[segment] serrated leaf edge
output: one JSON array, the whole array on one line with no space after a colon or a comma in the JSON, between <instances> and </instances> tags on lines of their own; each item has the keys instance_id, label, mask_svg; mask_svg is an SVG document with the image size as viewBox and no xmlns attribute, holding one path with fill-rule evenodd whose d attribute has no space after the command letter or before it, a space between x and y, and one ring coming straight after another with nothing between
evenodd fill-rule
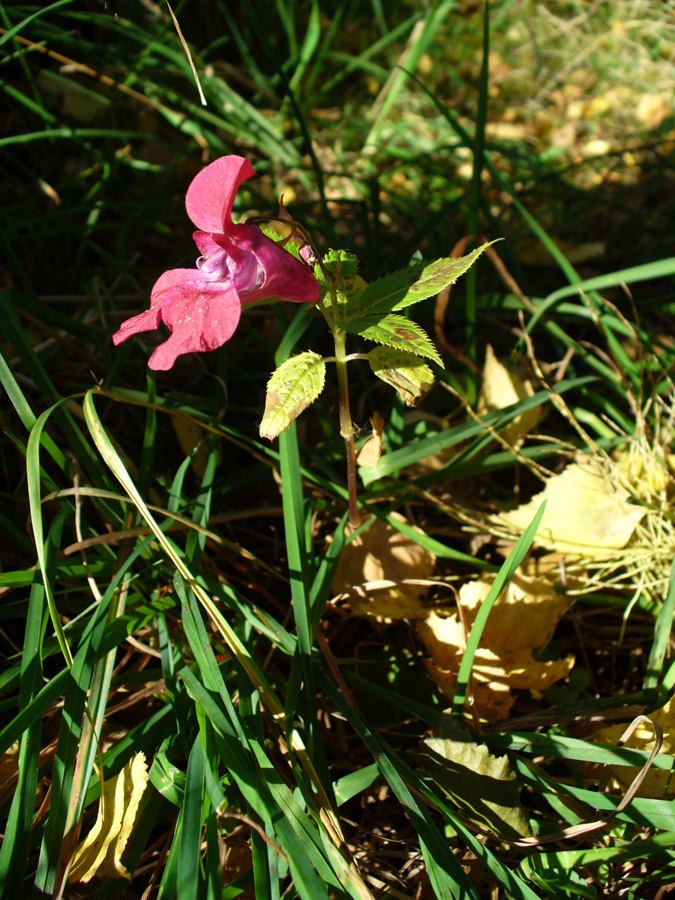
<instances>
[{"instance_id":1,"label":"serrated leaf edge","mask_svg":"<svg viewBox=\"0 0 675 900\"><path fill-rule=\"evenodd\" d=\"M325 386L326 365L323 357L313 351L304 351L304 352L291 357L281 364L277 368L270 376L266 388L266 406L259 428L259 433L262 438L274 439L283 431L307 408L318 398ZM269 427L277 417L283 415L285 408L286 400L272 410L268 412L267 405L270 390L276 377L283 380L285 367L291 368L291 364L296 364L301 357L312 357L312 362L296 380L298 383L313 367L318 367L320 374L318 390L309 392L305 396L306 402L300 407L292 418L285 414L284 419L290 419L278 430ZM288 396L292 396L292 389L289 389Z\"/></svg>"},{"instance_id":2,"label":"serrated leaf edge","mask_svg":"<svg viewBox=\"0 0 675 900\"><path fill-rule=\"evenodd\" d=\"M366 316L344 323L345 330L383 346L388 347L403 353L410 353L415 356L430 359L444 369L444 364L433 342L427 333L419 324L404 316L397 316L394 312L383 316ZM427 352L415 349L405 350L399 348L397 344L367 335L364 330L357 330L355 326L361 323L371 322L366 328L381 325L383 320L392 318L397 319L407 327L410 327L412 331L429 345Z\"/></svg>"},{"instance_id":3,"label":"serrated leaf edge","mask_svg":"<svg viewBox=\"0 0 675 900\"><path fill-rule=\"evenodd\" d=\"M443 286L431 288L428 294L411 299L407 297L396 302L391 308L378 310L376 305L372 308L354 315L352 318L345 319L344 325L346 329L346 323L369 315L382 315L394 313L398 310L422 301L437 293L449 285L455 284L457 280L469 270L487 248L493 244L503 239L499 238L485 243L462 257L443 257L439 259L417 264L408 268L415 270L420 265L419 275L408 287L408 291L415 285L423 281L423 274L426 269L442 262L459 261L472 257L471 261L463 271L447 281ZM408 269L399 269L369 284L367 290L388 279L394 280ZM384 304L389 301L389 297L384 297L377 301L377 304ZM400 288L391 294L399 293Z\"/></svg>"}]
</instances>

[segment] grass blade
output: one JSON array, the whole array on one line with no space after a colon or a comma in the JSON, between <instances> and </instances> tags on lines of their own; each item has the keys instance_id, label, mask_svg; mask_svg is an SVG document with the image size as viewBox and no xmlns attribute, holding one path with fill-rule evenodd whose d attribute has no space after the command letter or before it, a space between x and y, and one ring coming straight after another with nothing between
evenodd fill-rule
<instances>
[{"instance_id":1,"label":"grass blade","mask_svg":"<svg viewBox=\"0 0 675 900\"><path fill-rule=\"evenodd\" d=\"M498 573L488 594L480 607L467 641L457 678L457 684L452 706L454 715L461 715L467 698L466 689L469 683L473 662L481 636L491 610L501 593L522 563L533 541L546 508L546 501L544 501L529 526L517 541Z\"/></svg>"}]
</instances>

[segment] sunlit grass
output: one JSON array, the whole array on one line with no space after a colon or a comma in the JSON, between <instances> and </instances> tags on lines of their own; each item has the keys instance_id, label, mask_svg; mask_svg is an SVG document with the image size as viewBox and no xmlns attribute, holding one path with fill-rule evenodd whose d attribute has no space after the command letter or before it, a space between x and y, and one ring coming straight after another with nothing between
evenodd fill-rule
<instances>
[{"instance_id":1,"label":"sunlit grass","mask_svg":"<svg viewBox=\"0 0 675 900\"><path fill-rule=\"evenodd\" d=\"M667 3L493 3L487 81L479 82L484 36L481 9L448 3L227 4L175 5L208 104L201 105L188 61L167 10L153 4L2 4L3 180L0 380L5 392L0 564L2 676L0 895L5 896L281 897L648 897L671 881L674 819L669 796L636 796L625 808L600 771L605 764L643 766L650 752L594 743L595 728L663 708L675 685L672 651L672 305L673 19ZM257 437L268 377L281 358L308 346L328 353L318 318L285 306L252 309L223 351L183 358L169 375L146 370L153 336L114 349L109 337L124 319L146 308L149 289L162 271L195 262L183 205L186 187L201 166L228 152L250 156L260 176L239 194L234 215L276 213L279 193L323 249L341 246L360 256L364 279L449 253L470 232L505 238L476 270L476 281L453 287L446 308L427 301L424 326L444 338L443 383L412 413L354 365L353 414L363 444L375 409L385 417L384 452L376 468L360 470L360 504L437 559L422 610L456 611L453 590L481 572L509 571L509 546L480 528L497 509L522 503L541 490L537 467L555 474L578 453L597 453L620 487L650 510L625 552L566 587L575 600L541 657L577 656L571 675L544 695L517 690L511 717L488 726L472 713L471 642L454 711L472 728L471 740L509 757L535 842L512 846L477 829L420 761L418 746L449 702L425 672L421 647L408 621L373 621L332 600L334 567L349 542L343 460L333 388L274 444ZM73 850L94 823L101 785L142 751L151 780L123 860L134 879L63 886ZM533 397L475 419L486 343L525 366L535 386ZM546 416L514 450L494 439L522 413L540 405ZM667 728L655 769L672 767L672 731ZM615 818L572 839L564 830L596 821L618 809ZM474 151L484 129L484 162L475 172Z\"/></svg>"}]
</instances>

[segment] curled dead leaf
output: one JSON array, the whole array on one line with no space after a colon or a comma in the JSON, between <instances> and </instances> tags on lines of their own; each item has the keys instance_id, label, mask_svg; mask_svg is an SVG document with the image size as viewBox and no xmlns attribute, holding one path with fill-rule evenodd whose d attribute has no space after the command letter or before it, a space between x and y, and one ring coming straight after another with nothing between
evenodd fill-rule
<instances>
[{"instance_id":1,"label":"curled dead leaf","mask_svg":"<svg viewBox=\"0 0 675 900\"><path fill-rule=\"evenodd\" d=\"M357 462L359 466L371 468L376 466L382 453L382 435L384 428L384 418L376 411L370 419L372 430L372 437L363 446L359 451L357 455Z\"/></svg>"},{"instance_id":2,"label":"curled dead leaf","mask_svg":"<svg viewBox=\"0 0 675 900\"><path fill-rule=\"evenodd\" d=\"M568 675L574 664L574 656L545 662L533 659L533 651L545 645L568 605L567 598L556 593L551 581L545 578L528 578L517 573L494 605L482 634L472 670L474 706L479 716L489 721L496 721L506 717L515 699L511 693L513 689L543 691ZM425 663L430 675L449 700L453 698L457 682L457 676L466 645L467 632L458 612L436 611L430 612L424 620L417 623L417 633L430 654ZM470 630L480 607L490 589L495 576L484 576L463 586L458 597L466 627Z\"/></svg>"},{"instance_id":3,"label":"curled dead leaf","mask_svg":"<svg viewBox=\"0 0 675 900\"><path fill-rule=\"evenodd\" d=\"M385 621L407 618L423 618L427 613L418 599L426 593L426 586L414 583L428 578L434 571L436 560L434 555L384 521L377 520L365 532L352 540L342 551L333 582L333 593L349 601L353 615L367 615ZM402 522L406 522L406 518L394 512L392 516Z\"/></svg>"}]
</instances>

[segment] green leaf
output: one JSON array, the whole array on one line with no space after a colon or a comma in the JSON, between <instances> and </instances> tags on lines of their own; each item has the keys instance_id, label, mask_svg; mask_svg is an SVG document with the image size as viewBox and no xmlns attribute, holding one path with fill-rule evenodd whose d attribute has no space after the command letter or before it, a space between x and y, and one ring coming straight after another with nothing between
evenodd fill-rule
<instances>
[{"instance_id":1,"label":"green leaf","mask_svg":"<svg viewBox=\"0 0 675 900\"><path fill-rule=\"evenodd\" d=\"M345 323L346 330L378 343L420 356L430 358L443 368L443 363L435 347L423 329L416 323L403 316L390 314L384 317L376 316L365 316Z\"/></svg>"},{"instance_id":2,"label":"green leaf","mask_svg":"<svg viewBox=\"0 0 675 900\"><path fill-rule=\"evenodd\" d=\"M292 357L282 364L272 375L268 383L265 409L259 432L262 438L274 439L292 423L319 395L323 389L325 381L325 364L321 355L308 351Z\"/></svg>"},{"instance_id":3,"label":"green leaf","mask_svg":"<svg viewBox=\"0 0 675 900\"><path fill-rule=\"evenodd\" d=\"M454 282L469 269L487 247L493 242L485 244L463 257L439 259L430 263L419 263L379 279L368 286L359 299L359 309L352 315L352 319L368 314L384 314L404 308L436 294Z\"/></svg>"},{"instance_id":4,"label":"green leaf","mask_svg":"<svg viewBox=\"0 0 675 900\"><path fill-rule=\"evenodd\" d=\"M382 347L378 347L369 353L368 357L371 368L375 375L396 389L407 406L417 406L429 394L434 382L434 375L430 368L419 360L414 354Z\"/></svg>"},{"instance_id":5,"label":"green leaf","mask_svg":"<svg viewBox=\"0 0 675 900\"><path fill-rule=\"evenodd\" d=\"M506 755L497 757L491 754L486 745L474 742L467 730L448 714L441 716L437 732L424 740L418 758L422 766L457 806L458 812L478 826L489 830L499 837L511 840L530 835L528 818L519 798L519 788L515 773Z\"/></svg>"}]
</instances>

